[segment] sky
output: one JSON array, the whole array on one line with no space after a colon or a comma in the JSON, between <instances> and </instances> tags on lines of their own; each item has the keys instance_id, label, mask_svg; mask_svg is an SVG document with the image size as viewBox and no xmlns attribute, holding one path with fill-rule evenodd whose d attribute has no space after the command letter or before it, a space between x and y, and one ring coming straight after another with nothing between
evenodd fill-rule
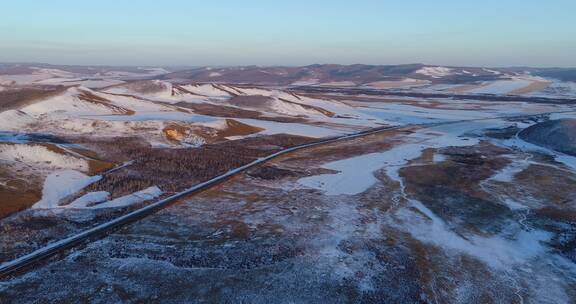
<instances>
[{"instance_id":1,"label":"sky","mask_svg":"<svg viewBox=\"0 0 576 304\"><path fill-rule=\"evenodd\" d=\"M217 65L304 65L318 63L363 64L387 64L418 63L466 66L493 66L576 67L576 0L484 0L480 1L464 0L306 0L275 1L271 0L100 0L96 1L60 0L0 0L2 11L0 19L0 62L38 62L59 64L110 65L189 65L194 66Z\"/></svg>"}]
</instances>

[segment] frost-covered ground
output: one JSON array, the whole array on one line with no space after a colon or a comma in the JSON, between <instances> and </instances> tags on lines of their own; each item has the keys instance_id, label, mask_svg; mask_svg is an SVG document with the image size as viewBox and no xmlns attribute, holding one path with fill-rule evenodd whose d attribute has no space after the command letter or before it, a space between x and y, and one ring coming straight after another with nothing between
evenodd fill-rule
<instances>
[{"instance_id":1,"label":"frost-covered ground","mask_svg":"<svg viewBox=\"0 0 576 304\"><path fill-rule=\"evenodd\" d=\"M211 176L293 144L385 126L402 127L381 134L295 153L180 203L22 275L0 282L0 299L6 303L49 302L190 302L263 302L490 303L571 303L576 299L575 232L576 158L522 141L515 134L542 119L575 118L573 102L498 101L466 99L295 93L278 87L137 80L166 72L161 70L109 71L89 78L70 72L45 69L26 75L0 76L4 88L57 84L69 86L51 95L33 96L0 111L0 207L11 207L0 221L0 261L4 262L177 191L169 185L190 186ZM542 90L543 79L523 75L488 81L458 90L470 95L519 93L527 96L572 97L571 85L553 80ZM465 76L473 72L430 66L419 69L411 76L429 79L404 78L373 83L373 87L391 87L418 92L450 92L460 85L437 83L445 77ZM551 112L555 114L530 119L505 117ZM327 82L331 86L352 86L351 82ZM537 82L541 89L532 92L526 88ZM485 71L499 77L498 71Z\"/></svg>"},{"instance_id":2,"label":"frost-covered ground","mask_svg":"<svg viewBox=\"0 0 576 304\"><path fill-rule=\"evenodd\" d=\"M514 144L517 129L532 125L534 121L495 119L469 123L461 123L430 127L412 127L292 154L193 198L185 199L173 206L48 264L0 284L0 294L9 304L35 300L53 302L63 301L108 303L158 300L166 303L244 301L254 303L274 302L475 303L574 303L576 275L573 221L576 172L552 151L536 150ZM63 283L54 288L53 280Z\"/></svg>"},{"instance_id":3,"label":"frost-covered ground","mask_svg":"<svg viewBox=\"0 0 576 304\"><path fill-rule=\"evenodd\" d=\"M485 78L487 72L491 79L480 79L476 80L472 79L481 75L470 72L465 70L461 71L444 67L426 67L414 72L417 74L429 77L432 81L426 80L412 81L408 78L398 81L387 81L375 82L374 85L367 84L366 87L394 90L428 93L436 93L468 95L498 95L523 96L572 99L576 97L576 82L572 81L564 81L556 78L536 76L529 72L515 73L506 73L485 69L483 73ZM447 77L451 77L455 78L462 77L473 77L463 81L459 81L453 82L440 80Z\"/></svg>"}]
</instances>

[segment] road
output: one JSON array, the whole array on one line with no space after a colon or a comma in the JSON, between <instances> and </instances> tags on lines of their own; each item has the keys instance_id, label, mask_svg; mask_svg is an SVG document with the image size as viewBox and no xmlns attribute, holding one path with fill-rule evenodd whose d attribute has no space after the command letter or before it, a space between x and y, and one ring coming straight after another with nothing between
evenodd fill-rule
<instances>
[{"instance_id":1,"label":"road","mask_svg":"<svg viewBox=\"0 0 576 304\"><path fill-rule=\"evenodd\" d=\"M105 223L99 225L77 234L55 242L50 244L31 253L6 263L0 265L0 278L11 276L37 263L57 254L86 242L92 241L103 237L119 228L144 218L160 210L169 206L181 198L201 192L234 176L238 175L251 168L258 166L278 157L293 152L313 147L362 137L392 130L415 127L431 127L450 124L497 119L527 119L547 115L561 113L574 113L576 110L567 111L549 112L524 115L495 117L434 123L416 124L377 128L351 134L341 136L326 138L315 142L292 147L277 152L265 157L261 158L206 181L193 186L183 191Z\"/></svg>"}]
</instances>

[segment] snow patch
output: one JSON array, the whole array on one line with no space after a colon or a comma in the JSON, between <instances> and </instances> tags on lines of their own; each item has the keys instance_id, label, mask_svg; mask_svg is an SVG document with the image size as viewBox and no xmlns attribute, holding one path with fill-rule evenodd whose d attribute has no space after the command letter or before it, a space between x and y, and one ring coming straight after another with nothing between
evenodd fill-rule
<instances>
[{"instance_id":1,"label":"snow patch","mask_svg":"<svg viewBox=\"0 0 576 304\"><path fill-rule=\"evenodd\" d=\"M156 186L152 186L143 190L121 197L107 202L95 205L90 208L94 209L113 208L117 208L126 207L138 203L153 199L159 197L163 193L161 189Z\"/></svg>"},{"instance_id":2,"label":"snow patch","mask_svg":"<svg viewBox=\"0 0 576 304\"><path fill-rule=\"evenodd\" d=\"M101 191L97 192L90 192L73 201L71 204L62 207L71 208L85 208L89 205L103 202L108 200L110 196L110 193L105 191Z\"/></svg>"},{"instance_id":3,"label":"snow patch","mask_svg":"<svg viewBox=\"0 0 576 304\"><path fill-rule=\"evenodd\" d=\"M519 78L512 79L506 80L501 80L490 82L486 85L480 88L478 88L467 91L467 93L478 94L507 94L519 89L525 88L526 87L533 83L533 81L527 79Z\"/></svg>"},{"instance_id":4,"label":"snow patch","mask_svg":"<svg viewBox=\"0 0 576 304\"><path fill-rule=\"evenodd\" d=\"M100 180L102 176L88 176L80 172L73 170L64 170L51 173L45 180L42 193L42 199L31 207L35 209L47 209L59 207L60 200L81 190L91 184Z\"/></svg>"},{"instance_id":5,"label":"snow patch","mask_svg":"<svg viewBox=\"0 0 576 304\"><path fill-rule=\"evenodd\" d=\"M482 70L489 73L496 75L501 75L502 73L498 71L488 69L484 68Z\"/></svg>"},{"instance_id":6,"label":"snow patch","mask_svg":"<svg viewBox=\"0 0 576 304\"><path fill-rule=\"evenodd\" d=\"M513 138L505 140L493 140L497 144L509 148L530 152L537 152L552 156L553 156L556 161L563 164L567 167L576 172L576 157L558 152L547 148L532 144L523 140L518 137Z\"/></svg>"},{"instance_id":7,"label":"snow patch","mask_svg":"<svg viewBox=\"0 0 576 304\"><path fill-rule=\"evenodd\" d=\"M424 67L416 71L415 73L427 76L429 76L433 78L439 78L451 75L453 75L453 69L445 67L435 66L437 67Z\"/></svg>"},{"instance_id":8,"label":"snow patch","mask_svg":"<svg viewBox=\"0 0 576 304\"><path fill-rule=\"evenodd\" d=\"M425 149L455 146L468 146L478 144L478 139L461 137L466 133L475 130L490 127L481 123L466 123L441 126L422 130L409 135L405 138L407 142L387 151L368 154L332 162L321 166L327 169L340 171L336 174L326 174L302 178L297 181L301 186L322 190L328 195L338 195L343 194L352 195L364 192L377 181L373 172L381 168L386 168L386 172L389 177L401 183L399 170L411 160L418 158Z\"/></svg>"},{"instance_id":9,"label":"snow patch","mask_svg":"<svg viewBox=\"0 0 576 304\"><path fill-rule=\"evenodd\" d=\"M218 119L214 117L197 114L192 114L180 112L151 111L149 112L138 112L133 115L81 115L82 118L97 120L102 120L112 122L116 121L129 122L156 121L171 121L194 122L209 122Z\"/></svg>"},{"instance_id":10,"label":"snow patch","mask_svg":"<svg viewBox=\"0 0 576 304\"><path fill-rule=\"evenodd\" d=\"M523 230L518 231L515 235L506 237L499 235L486 237L475 235L467 235L464 237L451 230L442 219L438 217L421 203L411 199L412 206L418 210L428 218L428 221L422 221L420 215L406 208L402 209L397 213L402 222L402 227L408 231L412 236L422 242L432 244L444 249L449 254L455 251L469 255L478 259L494 269L506 270L516 264L522 264L527 263L533 258L545 253L546 249L542 242L548 241L552 235L546 231L536 230L527 231Z\"/></svg>"},{"instance_id":11,"label":"snow patch","mask_svg":"<svg viewBox=\"0 0 576 304\"><path fill-rule=\"evenodd\" d=\"M211 84L199 84L197 85L186 85L182 86L182 88L194 94L195 94L207 97L216 98L228 98L232 96L224 87L219 86Z\"/></svg>"},{"instance_id":12,"label":"snow patch","mask_svg":"<svg viewBox=\"0 0 576 304\"><path fill-rule=\"evenodd\" d=\"M25 126L35 121L34 118L21 111L15 110L8 110L0 113L0 130L12 130L16 131L20 130Z\"/></svg>"},{"instance_id":13,"label":"snow patch","mask_svg":"<svg viewBox=\"0 0 576 304\"><path fill-rule=\"evenodd\" d=\"M52 168L75 169L83 171L88 171L89 166L86 160L81 159L71 156L51 151L47 147L39 145L21 144L0 144L0 160L20 162L29 164L33 163L38 166Z\"/></svg>"},{"instance_id":14,"label":"snow patch","mask_svg":"<svg viewBox=\"0 0 576 304\"><path fill-rule=\"evenodd\" d=\"M414 124L429 123L443 121L450 121L466 119L475 119L492 117L494 115L487 111L475 111L465 110L425 108L417 106L403 104L381 103L370 103L368 107L364 108L360 112L377 118L383 122L392 125Z\"/></svg>"},{"instance_id":15,"label":"snow patch","mask_svg":"<svg viewBox=\"0 0 576 304\"><path fill-rule=\"evenodd\" d=\"M235 119L239 122L263 129L265 129L258 134L274 135L275 134L287 134L317 138L340 135L344 135L344 131L321 127L297 123L283 123L271 121L267 121L252 119Z\"/></svg>"},{"instance_id":16,"label":"snow patch","mask_svg":"<svg viewBox=\"0 0 576 304\"><path fill-rule=\"evenodd\" d=\"M530 166L530 162L524 159L520 160L513 159L511 164L505 167L496 174L489 179L489 180L501 182L509 182L507 183L513 182L515 175L523 171Z\"/></svg>"}]
</instances>

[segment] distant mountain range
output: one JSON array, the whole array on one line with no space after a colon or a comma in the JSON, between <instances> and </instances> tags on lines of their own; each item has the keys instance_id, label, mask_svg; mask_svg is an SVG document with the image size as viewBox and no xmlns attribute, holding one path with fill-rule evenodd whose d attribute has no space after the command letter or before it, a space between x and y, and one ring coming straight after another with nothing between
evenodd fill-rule
<instances>
[{"instance_id":1,"label":"distant mountain range","mask_svg":"<svg viewBox=\"0 0 576 304\"><path fill-rule=\"evenodd\" d=\"M576 69L546 68L496 68L492 69L476 67L449 67L418 64L396 65L313 65L301 67L264 67L252 66L242 67L200 68L178 71L164 75L164 79L182 79L206 82L230 82L237 83L248 82L252 83L284 85L299 84L307 85L312 84L357 85L364 85L380 81L402 81L408 79L427 81L434 83L464 83L480 81L489 81L509 77L528 75L556 78L565 81L576 81Z\"/></svg>"},{"instance_id":2,"label":"distant mountain range","mask_svg":"<svg viewBox=\"0 0 576 304\"><path fill-rule=\"evenodd\" d=\"M79 66L55 65L36 63L0 63L0 75L23 75L30 74L39 69L55 70L92 77L104 76L108 77L113 76L158 79L176 81L180 80L184 81L232 83L247 83L265 85L314 85L323 84L335 86L356 86L367 85L382 81L390 82L399 81L419 83L424 82L433 84L440 83L462 84L485 81L491 81L527 75L537 77L552 78L564 81L576 82L576 68L538 68L522 67L502 68L456 67L415 64L391 65L366 65L358 64L352 65L320 64L298 67L272 67L252 66L230 67L134 67L112 66Z\"/></svg>"}]
</instances>

